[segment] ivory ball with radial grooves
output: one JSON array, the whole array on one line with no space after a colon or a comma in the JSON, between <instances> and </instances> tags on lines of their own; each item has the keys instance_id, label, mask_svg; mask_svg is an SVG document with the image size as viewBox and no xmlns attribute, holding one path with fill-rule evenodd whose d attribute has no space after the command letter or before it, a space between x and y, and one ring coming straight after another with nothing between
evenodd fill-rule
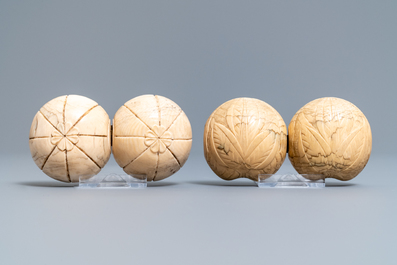
<instances>
[{"instance_id":1,"label":"ivory ball with radial grooves","mask_svg":"<svg viewBox=\"0 0 397 265\"><path fill-rule=\"evenodd\" d=\"M31 127L29 137L29 144L32 157L38 167L49 176L57 180L65 182L78 182L80 176L89 177L98 173L107 162L110 156L111 151L110 142L110 120L105 110L94 101L86 97L75 95L61 96L54 99L45 104L37 113L34 118Z\"/></svg>"},{"instance_id":2,"label":"ivory ball with radial grooves","mask_svg":"<svg viewBox=\"0 0 397 265\"><path fill-rule=\"evenodd\" d=\"M287 133L286 126L280 114L272 107L268 104L260 100L252 98L237 98L226 102L215 110L208 119L204 131L204 153L207 163L216 174L221 178L227 180L232 180L238 178L248 178L255 181L258 181L258 174L273 174L280 168L286 156L287 140Z\"/></svg>"},{"instance_id":3,"label":"ivory ball with radial grooves","mask_svg":"<svg viewBox=\"0 0 397 265\"><path fill-rule=\"evenodd\" d=\"M339 98L327 97L317 99L310 102L301 108L293 117L289 125L289 159L296 170L301 174L322 174L326 177L342 180L349 180L355 177L363 170L369 159L372 147L372 136L369 123L364 114L354 104Z\"/></svg>"},{"instance_id":4,"label":"ivory ball with radial grooves","mask_svg":"<svg viewBox=\"0 0 397 265\"><path fill-rule=\"evenodd\" d=\"M192 133L190 123L187 117L180 107L174 102L167 98L156 95L144 95L132 99L124 104L115 115L113 123L113 152L115 159L127 174L146 174L148 181L154 181L161 180L172 175L182 167L188 158L192 143Z\"/></svg>"}]
</instances>

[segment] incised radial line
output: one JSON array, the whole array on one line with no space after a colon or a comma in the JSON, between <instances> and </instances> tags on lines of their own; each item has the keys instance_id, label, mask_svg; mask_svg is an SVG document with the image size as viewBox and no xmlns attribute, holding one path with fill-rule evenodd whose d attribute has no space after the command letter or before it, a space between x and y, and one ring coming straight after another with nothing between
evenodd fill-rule
<instances>
[{"instance_id":1,"label":"incised radial line","mask_svg":"<svg viewBox=\"0 0 397 265\"><path fill-rule=\"evenodd\" d=\"M178 164L180 168L181 167L181 163L180 162L176 156L169 148L168 146L167 149L172 155Z\"/></svg>"},{"instance_id":2,"label":"incised radial line","mask_svg":"<svg viewBox=\"0 0 397 265\"><path fill-rule=\"evenodd\" d=\"M66 95L63 108L63 125L65 126L66 121L65 120L65 113L67 101L68 95Z\"/></svg>"},{"instance_id":3,"label":"incised radial line","mask_svg":"<svg viewBox=\"0 0 397 265\"><path fill-rule=\"evenodd\" d=\"M52 154L56 148L56 146L53 147L53 148L46 158L41 168L42 171L49 158Z\"/></svg>"},{"instance_id":4,"label":"incised radial line","mask_svg":"<svg viewBox=\"0 0 397 265\"><path fill-rule=\"evenodd\" d=\"M93 159L82 149L75 144L73 143L75 147L81 151L85 156L86 154L86 157L90 159L96 166L101 169L101 168L94 159Z\"/></svg>"},{"instance_id":5,"label":"incised radial line","mask_svg":"<svg viewBox=\"0 0 397 265\"><path fill-rule=\"evenodd\" d=\"M69 129L67 133L69 133L69 131L73 129L81 120L83 118L87 115L88 115L90 111L99 106L98 104L94 106L87 110Z\"/></svg>"},{"instance_id":6,"label":"incised radial line","mask_svg":"<svg viewBox=\"0 0 397 265\"><path fill-rule=\"evenodd\" d=\"M40 111L39 112L48 123L53 127L54 127L55 130L57 130L59 131L58 132L62 134L58 129L57 128L57 127L50 122L44 114Z\"/></svg>"},{"instance_id":7,"label":"incised radial line","mask_svg":"<svg viewBox=\"0 0 397 265\"><path fill-rule=\"evenodd\" d=\"M175 118L165 131L168 131L175 122L177 119L181 114L183 112L182 109L181 109L177 116Z\"/></svg>"},{"instance_id":8,"label":"incised radial line","mask_svg":"<svg viewBox=\"0 0 397 265\"><path fill-rule=\"evenodd\" d=\"M127 167L128 166L137 159L145 153L145 151L146 151L150 148L148 147L142 151L138 156L133 159L123 167L123 169Z\"/></svg>"},{"instance_id":9,"label":"incised radial line","mask_svg":"<svg viewBox=\"0 0 397 265\"><path fill-rule=\"evenodd\" d=\"M34 137L30 137L29 140L40 139L50 138L50 136L38 136Z\"/></svg>"},{"instance_id":10,"label":"incised radial line","mask_svg":"<svg viewBox=\"0 0 397 265\"><path fill-rule=\"evenodd\" d=\"M159 160L159 153L157 153L157 159L155 171L153 178L153 182L154 181L156 177L158 172Z\"/></svg>"},{"instance_id":11,"label":"incised radial line","mask_svg":"<svg viewBox=\"0 0 397 265\"><path fill-rule=\"evenodd\" d=\"M107 135L99 135L83 134L67 134L70 136L86 137L103 137L105 138L109 136Z\"/></svg>"},{"instance_id":12,"label":"incised radial line","mask_svg":"<svg viewBox=\"0 0 397 265\"><path fill-rule=\"evenodd\" d=\"M65 152L65 160L66 166L67 176L70 183L71 181L69 170L68 160L67 149Z\"/></svg>"},{"instance_id":13,"label":"incised radial line","mask_svg":"<svg viewBox=\"0 0 397 265\"><path fill-rule=\"evenodd\" d=\"M136 115L136 118L140 120L148 129L152 130L152 128L147 124L136 114L127 106L125 105L122 106L126 107L135 117Z\"/></svg>"},{"instance_id":14,"label":"incised radial line","mask_svg":"<svg viewBox=\"0 0 397 265\"><path fill-rule=\"evenodd\" d=\"M131 135L116 135L113 137L118 138L146 138L146 136Z\"/></svg>"}]
</instances>

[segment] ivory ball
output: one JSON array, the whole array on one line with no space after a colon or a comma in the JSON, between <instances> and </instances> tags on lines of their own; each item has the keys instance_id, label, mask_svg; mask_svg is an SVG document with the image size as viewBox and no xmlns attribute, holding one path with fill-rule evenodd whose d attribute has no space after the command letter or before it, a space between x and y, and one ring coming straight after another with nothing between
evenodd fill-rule
<instances>
[{"instance_id":1,"label":"ivory ball","mask_svg":"<svg viewBox=\"0 0 397 265\"><path fill-rule=\"evenodd\" d=\"M29 144L32 157L38 167L47 175L57 180L65 182L78 182L80 176L89 177L98 173L107 162L111 154L110 139L110 121L106 111L94 101L86 97L75 95L61 96L54 99L45 104L37 113L34 118L31 127L29 137Z\"/></svg>"},{"instance_id":2,"label":"ivory ball","mask_svg":"<svg viewBox=\"0 0 397 265\"><path fill-rule=\"evenodd\" d=\"M326 177L342 180L349 180L355 177L363 170L369 159L372 146L372 138L370 126L365 116L356 106L349 102L339 98L327 97L314 100L302 107L293 117L289 125L289 159L296 170L301 174L322 174Z\"/></svg>"},{"instance_id":3,"label":"ivory ball","mask_svg":"<svg viewBox=\"0 0 397 265\"><path fill-rule=\"evenodd\" d=\"M114 117L113 126L113 152L115 159L119 165L128 174L146 174L148 181L154 181L161 180L170 176L180 169L184 164L188 158L192 143L192 134L190 122L185 114L179 106L168 98L156 95L144 95L132 99L125 103L117 112Z\"/></svg>"},{"instance_id":4,"label":"ivory ball","mask_svg":"<svg viewBox=\"0 0 397 265\"><path fill-rule=\"evenodd\" d=\"M272 107L268 104L260 100L252 98L237 98L226 102L217 108L208 119L205 126L204 135L204 154L207 162L211 169L221 178L227 180L232 180L238 178L248 178L255 181L258 181L258 174L273 174L280 168L286 156L287 140L287 132L285 123L279 113Z\"/></svg>"}]
</instances>

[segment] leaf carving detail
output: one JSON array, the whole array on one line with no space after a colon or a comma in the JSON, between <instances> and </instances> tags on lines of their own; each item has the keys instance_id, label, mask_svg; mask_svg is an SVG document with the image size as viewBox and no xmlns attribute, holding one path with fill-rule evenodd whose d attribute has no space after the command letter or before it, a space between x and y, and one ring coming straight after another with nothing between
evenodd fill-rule
<instances>
[{"instance_id":1,"label":"leaf carving detail","mask_svg":"<svg viewBox=\"0 0 397 265\"><path fill-rule=\"evenodd\" d=\"M233 133L229 129L224 126L220 124L215 124L213 133L213 137L216 150L222 159L226 164L231 163L242 163L243 159L241 147L238 141Z\"/></svg>"},{"instance_id":2,"label":"leaf carving detail","mask_svg":"<svg viewBox=\"0 0 397 265\"><path fill-rule=\"evenodd\" d=\"M286 135L286 127L280 115L274 112L266 113L268 106L267 104L258 106L257 101L250 101L248 105L245 99L239 99L238 104L232 104L222 109L221 105L219 114L215 112L210 116L205 129L207 135L204 141L207 161L216 173L226 179L233 179L239 177L245 177L254 178L260 173L274 173L285 159ZM285 140L280 140L283 136ZM266 166L270 168L265 170Z\"/></svg>"},{"instance_id":3,"label":"leaf carving detail","mask_svg":"<svg viewBox=\"0 0 397 265\"><path fill-rule=\"evenodd\" d=\"M310 124L303 113L300 113L298 118L300 122L302 125L302 132L301 130L302 136L302 140L306 145L306 152L308 152L312 155L321 155L325 156L331 153L331 149L329 145L322 135ZM314 144L316 148L310 148L309 144Z\"/></svg>"},{"instance_id":4,"label":"leaf carving detail","mask_svg":"<svg viewBox=\"0 0 397 265\"><path fill-rule=\"evenodd\" d=\"M318 172L344 180L350 179L360 172L368 160L372 144L370 128L366 119L359 109L349 102L340 99L332 98L326 98L310 102L297 112L291 122L290 129L290 155L291 161L299 173L313 173Z\"/></svg>"}]
</instances>

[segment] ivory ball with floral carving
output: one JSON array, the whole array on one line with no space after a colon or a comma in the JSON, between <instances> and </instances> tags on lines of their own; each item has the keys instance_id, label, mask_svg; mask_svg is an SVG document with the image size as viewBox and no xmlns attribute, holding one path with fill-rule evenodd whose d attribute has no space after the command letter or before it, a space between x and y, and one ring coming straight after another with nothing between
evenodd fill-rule
<instances>
[{"instance_id":1,"label":"ivory ball with floral carving","mask_svg":"<svg viewBox=\"0 0 397 265\"><path fill-rule=\"evenodd\" d=\"M342 180L349 180L355 177L363 170L369 159L372 147L372 136L369 123L364 114L353 104L343 99L330 97L316 99L310 102L301 108L294 116L289 125L289 159L296 170L301 174L322 174L326 177Z\"/></svg>"},{"instance_id":2,"label":"ivory ball with floral carving","mask_svg":"<svg viewBox=\"0 0 397 265\"><path fill-rule=\"evenodd\" d=\"M37 113L34 118L31 127L29 137L29 144L32 157L38 167L49 176L57 180L65 182L78 182L80 177L89 177L98 173L107 162L111 153L110 138L110 120L105 110L94 101L86 97L75 95L61 96L54 99L45 104Z\"/></svg>"},{"instance_id":3,"label":"ivory ball with floral carving","mask_svg":"<svg viewBox=\"0 0 397 265\"><path fill-rule=\"evenodd\" d=\"M208 119L204 131L204 154L208 164L215 173L221 178L227 180L232 180L238 178L248 178L255 181L258 180L258 174L273 174L280 168L286 156L287 140L287 132L285 123L279 113L272 107L268 104L260 100L252 98L237 98L226 102L217 108Z\"/></svg>"},{"instance_id":4,"label":"ivory ball with floral carving","mask_svg":"<svg viewBox=\"0 0 397 265\"><path fill-rule=\"evenodd\" d=\"M192 134L190 122L181 108L175 103L169 99L158 95L144 95L132 99L124 104L115 115L113 123L113 152L115 159L127 174L146 174L148 181L154 181L161 180L173 174L181 168L188 158L192 143Z\"/></svg>"}]
</instances>

